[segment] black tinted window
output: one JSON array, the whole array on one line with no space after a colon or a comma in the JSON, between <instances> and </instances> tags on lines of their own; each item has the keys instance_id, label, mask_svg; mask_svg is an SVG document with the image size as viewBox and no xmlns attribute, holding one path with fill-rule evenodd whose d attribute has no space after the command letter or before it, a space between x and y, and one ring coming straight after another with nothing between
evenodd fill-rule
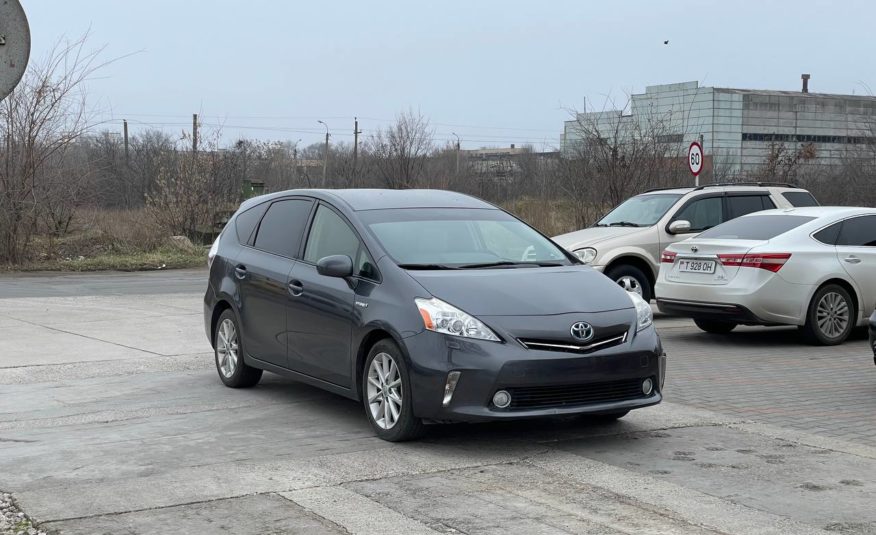
<instances>
[{"instance_id":1,"label":"black tinted window","mask_svg":"<svg viewBox=\"0 0 876 535\"><path fill-rule=\"evenodd\" d=\"M722 197L710 197L694 201L681 210L673 219L676 220L686 220L690 222L692 232L699 232L711 228L720 224L723 220Z\"/></svg>"},{"instance_id":2,"label":"black tinted window","mask_svg":"<svg viewBox=\"0 0 876 535\"><path fill-rule=\"evenodd\" d=\"M813 237L817 240L828 245L836 245L837 240L842 226L842 222L830 226L814 234Z\"/></svg>"},{"instance_id":3,"label":"black tinted window","mask_svg":"<svg viewBox=\"0 0 876 535\"><path fill-rule=\"evenodd\" d=\"M354 261L354 274L369 277L374 277L374 268L358 237L346 222L332 210L324 206L320 206L317 210L309 235L304 256L305 260L315 263L322 258L334 255L347 255Z\"/></svg>"},{"instance_id":4,"label":"black tinted window","mask_svg":"<svg viewBox=\"0 0 876 535\"><path fill-rule=\"evenodd\" d=\"M811 217L774 215L756 215L732 220L700 234L699 238L764 240L771 239L815 219Z\"/></svg>"},{"instance_id":5,"label":"black tinted window","mask_svg":"<svg viewBox=\"0 0 876 535\"><path fill-rule=\"evenodd\" d=\"M265 251L292 258L297 256L305 226L312 206L312 201L303 199L290 199L275 202L271 205L258 228L255 246Z\"/></svg>"},{"instance_id":6,"label":"black tinted window","mask_svg":"<svg viewBox=\"0 0 876 535\"><path fill-rule=\"evenodd\" d=\"M837 244L851 246L867 246L876 247L876 216L862 216L843 221Z\"/></svg>"},{"instance_id":7,"label":"black tinted window","mask_svg":"<svg viewBox=\"0 0 876 535\"><path fill-rule=\"evenodd\" d=\"M242 212L235 217L235 226L239 242L243 244L249 244L253 233L258 223L268 206L268 203L263 203Z\"/></svg>"},{"instance_id":8,"label":"black tinted window","mask_svg":"<svg viewBox=\"0 0 876 535\"><path fill-rule=\"evenodd\" d=\"M742 196L727 196L728 206L728 219L732 219L755 212L767 209L775 208L774 204L767 196L761 195L746 195Z\"/></svg>"},{"instance_id":9,"label":"black tinted window","mask_svg":"<svg viewBox=\"0 0 876 535\"><path fill-rule=\"evenodd\" d=\"M818 202L811 193L803 191L785 192L781 194L793 207L804 207L819 206Z\"/></svg>"}]
</instances>

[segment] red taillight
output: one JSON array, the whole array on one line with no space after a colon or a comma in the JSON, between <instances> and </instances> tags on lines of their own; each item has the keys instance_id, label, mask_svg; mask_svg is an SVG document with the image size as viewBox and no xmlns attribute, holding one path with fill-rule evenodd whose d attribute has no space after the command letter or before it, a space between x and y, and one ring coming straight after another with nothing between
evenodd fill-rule
<instances>
[{"instance_id":1,"label":"red taillight","mask_svg":"<svg viewBox=\"0 0 876 535\"><path fill-rule=\"evenodd\" d=\"M764 254L717 254L718 258L724 266L733 267L750 267L762 269L775 273L778 272L791 256L791 253L766 253Z\"/></svg>"},{"instance_id":2,"label":"red taillight","mask_svg":"<svg viewBox=\"0 0 876 535\"><path fill-rule=\"evenodd\" d=\"M665 250L661 256L661 263L674 263L675 259L676 259L677 253L671 251Z\"/></svg>"}]
</instances>

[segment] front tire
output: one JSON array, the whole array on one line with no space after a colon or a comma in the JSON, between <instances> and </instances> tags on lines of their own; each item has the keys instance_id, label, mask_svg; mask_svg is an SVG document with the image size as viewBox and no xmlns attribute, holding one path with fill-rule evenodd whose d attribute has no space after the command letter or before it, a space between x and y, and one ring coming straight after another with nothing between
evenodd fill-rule
<instances>
[{"instance_id":1,"label":"front tire","mask_svg":"<svg viewBox=\"0 0 876 535\"><path fill-rule=\"evenodd\" d=\"M378 437L386 441L395 442L406 441L418 438L425 433L425 425L413 413L413 396L409 374L403 355L397 345L388 338L377 342L371 349L366 360L362 376L362 400L368 420Z\"/></svg>"},{"instance_id":2,"label":"front tire","mask_svg":"<svg viewBox=\"0 0 876 535\"><path fill-rule=\"evenodd\" d=\"M733 322L717 320L694 319L694 323L702 330L708 333L719 334L726 334L734 330L737 326L737 324Z\"/></svg>"},{"instance_id":3,"label":"front tire","mask_svg":"<svg viewBox=\"0 0 876 535\"><path fill-rule=\"evenodd\" d=\"M650 302L653 297L653 289L647 276L637 267L630 265L619 265L611 268L604 274L628 291L638 293L646 302Z\"/></svg>"},{"instance_id":4,"label":"front tire","mask_svg":"<svg viewBox=\"0 0 876 535\"><path fill-rule=\"evenodd\" d=\"M805 325L800 329L805 341L814 345L837 345L843 343L849 336L855 327L857 315L854 302L846 289L836 284L829 284L816 291L809 306Z\"/></svg>"},{"instance_id":5,"label":"front tire","mask_svg":"<svg viewBox=\"0 0 876 535\"><path fill-rule=\"evenodd\" d=\"M235 314L231 309L227 309L219 317L215 330L213 343L216 368L223 383L227 386L233 388L248 388L256 385L260 380L263 370L245 365L239 325Z\"/></svg>"}]
</instances>

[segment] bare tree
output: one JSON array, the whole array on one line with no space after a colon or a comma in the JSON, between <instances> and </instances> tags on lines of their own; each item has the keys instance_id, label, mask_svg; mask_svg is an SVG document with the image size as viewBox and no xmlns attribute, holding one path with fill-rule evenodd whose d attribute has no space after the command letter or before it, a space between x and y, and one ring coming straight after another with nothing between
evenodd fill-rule
<instances>
[{"instance_id":1,"label":"bare tree","mask_svg":"<svg viewBox=\"0 0 876 535\"><path fill-rule=\"evenodd\" d=\"M80 203L80 194L86 190L81 182L82 176L68 176L46 171L52 163L60 161L77 140L88 130L90 123L86 114L83 84L94 72L105 64L98 61L101 49L92 51L86 50L87 35L70 42L59 42L43 61L32 63L19 86L0 106L0 123L6 142L0 169L0 260L15 262L23 259L28 244L37 230L41 212L48 202L52 211L68 213ZM63 222L68 216L55 213L50 218Z\"/></svg>"},{"instance_id":2,"label":"bare tree","mask_svg":"<svg viewBox=\"0 0 876 535\"><path fill-rule=\"evenodd\" d=\"M365 149L374 166L374 170L387 188L410 188L416 186L423 175L427 159L434 147L432 130L427 119L419 113L409 110L400 114L393 125L377 130L366 142Z\"/></svg>"}]
</instances>

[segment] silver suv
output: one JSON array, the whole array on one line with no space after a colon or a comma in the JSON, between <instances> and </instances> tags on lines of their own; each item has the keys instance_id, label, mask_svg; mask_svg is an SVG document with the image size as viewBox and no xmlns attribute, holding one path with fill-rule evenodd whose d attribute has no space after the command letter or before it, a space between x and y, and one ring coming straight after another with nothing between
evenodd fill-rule
<instances>
[{"instance_id":1,"label":"silver suv","mask_svg":"<svg viewBox=\"0 0 876 535\"><path fill-rule=\"evenodd\" d=\"M752 183L712 184L693 188L679 188L652 190L628 199L610 212L592 227L553 237L554 241L576 255L579 259L605 274L629 291L635 291L648 301L654 297L653 287L658 272L661 252L670 244L683 240L726 221L746 214L766 209L817 206L818 202L808 191L791 184L756 182Z\"/></svg>"}]
</instances>

